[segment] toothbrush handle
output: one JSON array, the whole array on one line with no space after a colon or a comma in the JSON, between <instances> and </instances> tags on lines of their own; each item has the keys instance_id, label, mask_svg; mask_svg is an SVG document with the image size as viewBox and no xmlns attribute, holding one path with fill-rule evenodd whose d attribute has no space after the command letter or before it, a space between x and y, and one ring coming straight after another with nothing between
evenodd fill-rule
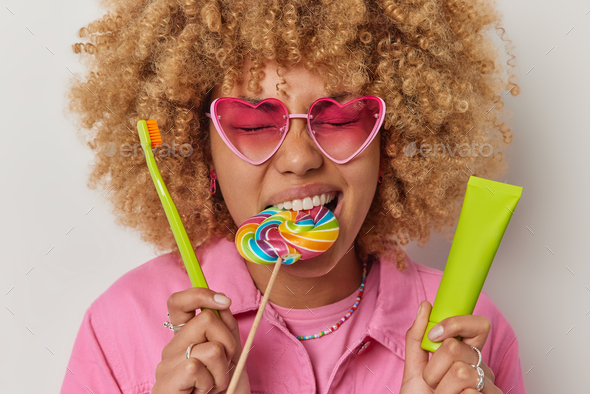
<instances>
[{"instance_id":1,"label":"toothbrush handle","mask_svg":"<svg viewBox=\"0 0 590 394\"><path fill-rule=\"evenodd\" d=\"M175 205L165 185L155 161L151 147L141 144L145 154L148 168L170 225L191 282L193 287L209 288L185 229L183 225ZM219 317L218 310L213 310L217 315Z\"/></svg>"}]
</instances>

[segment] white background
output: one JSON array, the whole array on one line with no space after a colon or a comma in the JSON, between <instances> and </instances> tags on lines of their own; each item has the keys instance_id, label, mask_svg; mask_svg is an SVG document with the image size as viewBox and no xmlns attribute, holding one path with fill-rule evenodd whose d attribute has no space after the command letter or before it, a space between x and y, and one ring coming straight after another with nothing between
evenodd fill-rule
<instances>
[{"instance_id":1,"label":"white background","mask_svg":"<svg viewBox=\"0 0 590 394\"><path fill-rule=\"evenodd\" d=\"M101 14L96 2L87 0L25 1L4 1L0 10L0 68L2 143L0 158L0 204L4 213L0 238L3 254L0 272L0 380L3 392L35 393L59 391L79 325L86 308L122 274L154 257L151 247L139 241L137 235L113 224L111 209L101 194L85 188L91 152L75 139L75 128L63 117L63 95L67 80L82 69L71 50L78 29ZM484 288L510 322L519 339L522 366L528 393L573 393L588 390L588 355L590 348L590 266L586 251L589 244L590 200L587 157L590 140L588 123L590 79L589 75L590 3L578 1L559 2L533 1L510 2L505 0L498 2L509 39L514 41L520 97L504 96L513 116L509 121L515 137L507 154L511 166L505 182L524 187L523 195L503 239ZM437 234L423 250L412 245L407 251L414 260L443 270L451 244Z\"/></svg>"}]
</instances>

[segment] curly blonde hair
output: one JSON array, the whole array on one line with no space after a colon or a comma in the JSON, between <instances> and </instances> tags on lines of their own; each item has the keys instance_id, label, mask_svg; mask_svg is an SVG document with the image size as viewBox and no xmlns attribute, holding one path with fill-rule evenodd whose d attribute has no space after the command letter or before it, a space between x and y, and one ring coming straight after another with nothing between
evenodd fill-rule
<instances>
[{"instance_id":1,"label":"curly blonde hair","mask_svg":"<svg viewBox=\"0 0 590 394\"><path fill-rule=\"evenodd\" d=\"M274 59L281 68L303 59L305 67L321 74L329 93L342 83L350 91L383 97L388 109L381 133L382 180L356 241L357 253L363 258L385 254L395 257L399 270L405 268L403 247L412 239L422 246L430 239L431 228L438 233L456 223L469 175L491 178L503 175L507 167L500 149L511 142L510 128L499 120L503 89L517 96L520 90L511 73L504 77L496 46L486 34L493 27L504 41L504 29L499 25L500 15L491 2L472 0L297 1L131 0L102 0L109 12L78 31L87 42L72 45L89 71L85 80L76 75L68 88L69 113L76 114L77 127L87 130L83 139L96 154L87 186L94 190L100 185L113 203L117 223L134 229L159 252L170 251L180 256L171 229L149 175L143 154L112 155L113 148L140 144L135 125L141 119L156 119L165 145L191 144L192 155L156 156L164 180L195 248L213 237L226 237L231 241L237 228L220 194L210 194L207 160L210 156L209 121L204 115L212 86L220 84L226 96L239 79L246 54L252 61L247 89L257 93L265 61ZM489 145L494 154L444 155L444 146ZM427 144L435 148L430 155L407 152ZM508 71L514 67L508 44Z\"/></svg>"}]
</instances>

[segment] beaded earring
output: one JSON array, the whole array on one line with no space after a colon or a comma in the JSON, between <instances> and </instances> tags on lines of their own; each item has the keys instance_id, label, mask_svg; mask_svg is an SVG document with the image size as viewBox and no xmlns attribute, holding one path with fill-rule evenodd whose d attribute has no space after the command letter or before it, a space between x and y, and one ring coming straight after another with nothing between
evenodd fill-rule
<instances>
[{"instance_id":1,"label":"beaded earring","mask_svg":"<svg viewBox=\"0 0 590 394\"><path fill-rule=\"evenodd\" d=\"M216 190L216 182L217 178L215 170L212 170L210 173L210 192L213 194L215 194Z\"/></svg>"}]
</instances>

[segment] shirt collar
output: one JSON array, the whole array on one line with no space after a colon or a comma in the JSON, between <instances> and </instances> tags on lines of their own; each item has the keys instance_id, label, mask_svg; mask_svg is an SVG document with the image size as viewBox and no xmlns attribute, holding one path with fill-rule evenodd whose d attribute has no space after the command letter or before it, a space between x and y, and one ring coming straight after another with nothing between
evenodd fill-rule
<instances>
[{"instance_id":1,"label":"shirt collar","mask_svg":"<svg viewBox=\"0 0 590 394\"><path fill-rule=\"evenodd\" d=\"M378 263L380 274L379 292L376 303L374 312L371 316L367 325L368 334L403 359L405 359L405 340L406 332L414 322L419 304L427 298L416 265L404 251L407 268L403 271L398 270L396 262L384 257Z\"/></svg>"},{"instance_id":2,"label":"shirt collar","mask_svg":"<svg viewBox=\"0 0 590 394\"><path fill-rule=\"evenodd\" d=\"M405 336L406 332L414 322L416 312L421 301L426 299L425 292L417 270L416 264L406 255L406 263L407 267L403 272L398 269L395 262L385 257L373 263L372 269L380 269L379 291L376 302L375 310L371 316L367 325L367 331L368 335L378 341L401 358L405 360ZM224 238L216 238L197 248L197 255L209 287L217 291L225 293L232 301L230 310L235 314L257 309L261 301L261 293L256 287L243 259L239 254L234 243Z\"/></svg>"}]
</instances>

